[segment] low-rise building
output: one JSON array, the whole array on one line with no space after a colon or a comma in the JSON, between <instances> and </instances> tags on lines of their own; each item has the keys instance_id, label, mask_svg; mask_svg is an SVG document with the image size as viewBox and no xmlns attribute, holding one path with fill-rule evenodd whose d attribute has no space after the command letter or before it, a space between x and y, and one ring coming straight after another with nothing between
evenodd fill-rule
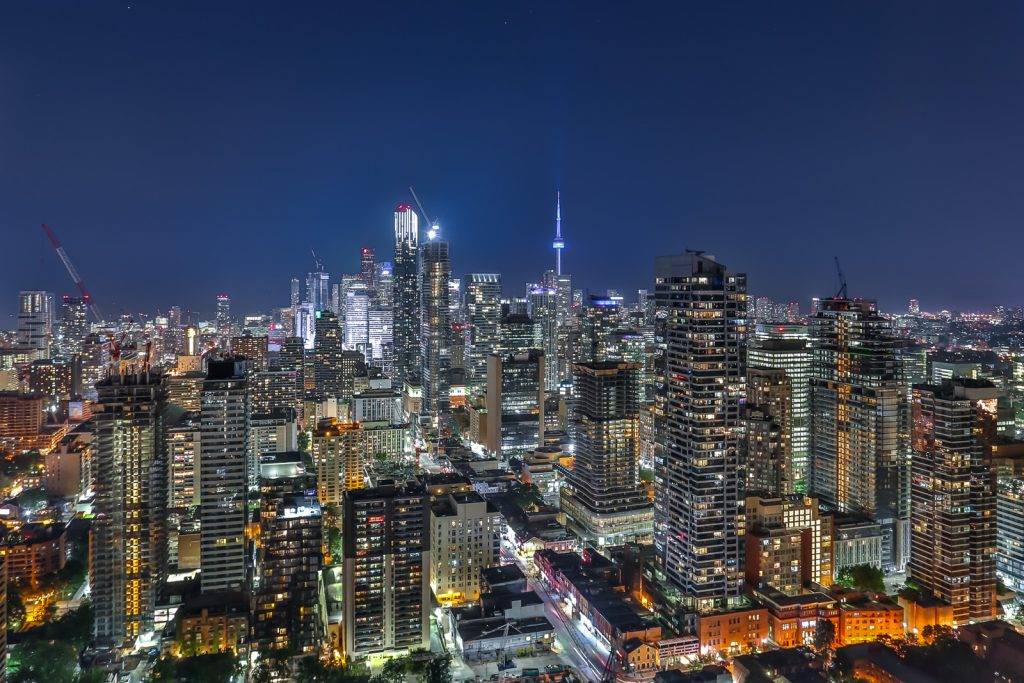
<instances>
[{"instance_id":1,"label":"low-rise building","mask_svg":"<svg viewBox=\"0 0 1024 683\"><path fill-rule=\"evenodd\" d=\"M737 654L764 647L769 637L769 617L767 608L760 605L750 605L731 610L699 615L697 619L697 634L702 655L718 654L724 656Z\"/></svg>"},{"instance_id":2,"label":"low-rise building","mask_svg":"<svg viewBox=\"0 0 1024 683\"><path fill-rule=\"evenodd\" d=\"M29 523L8 534L4 540L8 581L37 586L42 577L56 573L63 569L67 560L66 537L66 527L62 524Z\"/></svg>"}]
</instances>

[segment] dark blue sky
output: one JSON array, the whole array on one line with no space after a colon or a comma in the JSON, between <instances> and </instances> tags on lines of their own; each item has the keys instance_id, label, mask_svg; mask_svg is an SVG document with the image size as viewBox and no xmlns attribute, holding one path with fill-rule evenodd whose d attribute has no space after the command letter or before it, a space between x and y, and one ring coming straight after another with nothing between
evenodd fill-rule
<instances>
[{"instance_id":1,"label":"dark blue sky","mask_svg":"<svg viewBox=\"0 0 1024 683\"><path fill-rule=\"evenodd\" d=\"M835 290L832 255L839 252L853 294L877 297L889 309L916 295L926 308L1024 304L1021 275L1024 156L1024 7L1017 3L472 3L120 3L21 2L0 7L0 314L9 321L19 288L72 289L38 227L44 220L55 228L104 311L165 309L175 303L209 314L216 291L228 291L241 312L286 305L289 277L307 270L313 246L334 274L355 271L362 243L389 255L392 207L413 183L450 240L455 272L501 271L510 294L549 265L554 188L562 187L567 268L583 287L635 289L650 284L653 256L689 247L706 249L748 274L752 292L802 300Z\"/></svg>"}]
</instances>

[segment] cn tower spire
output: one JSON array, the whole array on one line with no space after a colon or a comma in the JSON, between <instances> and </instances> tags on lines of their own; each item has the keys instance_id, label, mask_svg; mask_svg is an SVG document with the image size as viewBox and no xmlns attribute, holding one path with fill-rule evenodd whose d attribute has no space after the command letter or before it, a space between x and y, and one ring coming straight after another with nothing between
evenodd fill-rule
<instances>
[{"instance_id":1,"label":"cn tower spire","mask_svg":"<svg viewBox=\"0 0 1024 683\"><path fill-rule=\"evenodd\" d=\"M561 261L561 253L564 248L565 244L561 234L560 190L556 190L556 234L553 243L553 247L555 251L556 261L556 275L560 276L562 274Z\"/></svg>"}]
</instances>

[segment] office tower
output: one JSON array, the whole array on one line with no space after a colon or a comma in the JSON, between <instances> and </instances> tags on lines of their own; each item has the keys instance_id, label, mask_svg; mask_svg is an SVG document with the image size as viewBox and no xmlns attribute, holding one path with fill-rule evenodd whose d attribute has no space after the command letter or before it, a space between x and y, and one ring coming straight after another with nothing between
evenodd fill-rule
<instances>
[{"instance_id":1,"label":"office tower","mask_svg":"<svg viewBox=\"0 0 1024 683\"><path fill-rule=\"evenodd\" d=\"M920 307L918 299L909 299L907 310L910 315L918 315L920 312Z\"/></svg>"},{"instance_id":2,"label":"office tower","mask_svg":"<svg viewBox=\"0 0 1024 683\"><path fill-rule=\"evenodd\" d=\"M470 335L470 359L467 367L471 388L478 393L486 389L486 372L488 355L497 351L500 339L499 334L501 315L501 275L492 273L474 273L469 275L466 291L466 306L468 322L471 327Z\"/></svg>"},{"instance_id":3,"label":"office tower","mask_svg":"<svg viewBox=\"0 0 1024 683\"><path fill-rule=\"evenodd\" d=\"M165 440L169 470L168 507L177 510L184 510L198 506L200 499L199 467L201 442L201 421L199 412L172 409L167 411Z\"/></svg>"},{"instance_id":4,"label":"office tower","mask_svg":"<svg viewBox=\"0 0 1024 683\"><path fill-rule=\"evenodd\" d=\"M748 588L764 590L768 585L791 597L802 594L806 585L811 582L828 588L833 582L833 521L831 517L820 512L817 498L794 495L779 497L747 495L745 506L746 539L745 544L745 577Z\"/></svg>"},{"instance_id":5,"label":"office tower","mask_svg":"<svg viewBox=\"0 0 1024 683\"><path fill-rule=\"evenodd\" d=\"M801 320L801 315L799 302L795 301L791 301L786 304L784 320L789 323L797 323Z\"/></svg>"},{"instance_id":6,"label":"office tower","mask_svg":"<svg viewBox=\"0 0 1024 683\"><path fill-rule=\"evenodd\" d=\"M298 336L285 338L278 353L276 366L283 371L294 372L298 396L301 397L304 387L304 376L306 349L304 340Z\"/></svg>"},{"instance_id":7,"label":"office tower","mask_svg":"<svg viewBox=\"0 0 1024 683\"><path fill-rule=\"evenodd\" d=\"M620 325L622 309L620 301L606 296L591 295L588 300L588 304L584 312L582 342L580 357L580 362L614 360L616 350L612 344L611 335Z\"/></svg>"},{"instance_id":8,"label":"office tower","mask_svg":"<svg viewBox=\"0 0 1024 683\"><path fill-rule=\"evenodd\" d=\"M303 345L306 350L313 350L315 339L315 328L317 317L312 304L303 302L298 307L294 322L293 329L295 337L303 339Z\"/></svg>"},{"instance_id":9,"label":"office tower","mask_svg":"<svg viewBox=\"0 0 1024 683\"><path fill-rule=\"evenodd\" d=\"M763 371L782 375L787 393L784 399L786 403L786 414L780 416L767 410L786 432L782 435L785 448L784 459L793 493L806 491L810 467L810 381L812 357L809 340L809 329L802 325L759 325L749 343L747 351L747 365L750 371ZM748 404L753 401L748 394Z\"/></svg>"},{"instance_id":10,"label":"office tower","mask_svg":"<svg viewBox=\"0 0 1024 683\"><path fill-rule=\"evenodd\" d=\"M369 290L373 290L375 286L376 265L374 249L368 247L362 247L360 251L360 277Z\"/></svg>"},{"instance_id":11,"label":"office tower","mask_svg":"<svg viewBox=\"0 0 1024 683\"><path fill-rule=\"evenodd\" d=\"M320 502L324 505L340 505L345 491L364 488L365 471L373 454L367 452L361 427L358 422L344 422L333 418L319 422L313 433L312 440L312 454L317 476L317 494Z\"/></svg>"},{"instance_id":12,"label":"office tower","mask_svg":"<svg viewBox=\"0 0 1024 683\"><path fill-rule=\"evenodd\" d=\"M203 593L243 589L246 575L245 550L245 532L250 452L249 418L250 409L245 360L230 358L209 361L201 393L200 522L201 589Z\"/></svg>"},{"instance_id":13,"label":"office tower","mask_svg":"<svg viewBox=\"0 0 1024 683\"><path fill-rule=\"evenodd\" d=\"M499 344L494 353L509 354L522 354L534 349L540 350L541 343L538 327L534 320L524 313L512 313L501 317L499 329Z\"/></svg>"},{"instance_id":14,"label":"office tower","mask_svg":"<svg viewBox=\"0 0 1024 683\"><path fill-rule=\"evenodd\" d=\"M314 314L329 309L330 301L330 277L328 273L324 271L322 264L314 255L314 271L307 273L306 286L306 295L304 303L310 304Z\"/></svg>"},{"instance_id":15,"label":"office tower","mask_svg":"<svg viewBox=\"0 0 1024 683\"><path fill-rule=\"evenodd\" d=\"M230 299L226 293L217 294L216 303L215 321L217 334L220 338L222 345L226 346L233 332L233 324L231 316Z\"/></svg>"},{"instance_id":16,"label":"office tower","mask_svg":"<svg viewBox=\"0 0 1024 683\"><path fill-rule=\"evenodd\" d=\"M557 356L556 371L559 384L571 378L571 370L567 351L570 326L573 321L572 316L572 297L571 276L564 273L559 274L554 270L549 270L544 273L543 280L544 287L555 291L555 305L557 330L556 339Z\"/></svg>"},{"instance_id":17,"label":"office tower","mask_svg":"<svg viewBox=\"0 0 1024 683\"><path fill-rule=\"evenodd\" d=\"M540 334L540 348L544 351L546 358L558 359L558 327L557 294L556 290L544 287L532 287L528 293L529 314L537 324ZM559 380L557 361L546 365L545 387L547 391L557 391Z\"/></svg>"},{"instance_id":18,"label":"office tower","mask_svg":"<svg viewBox=\"0 0 1024 683\"><path fill-rule=\"evenodd\" d=\"M905 486L908 475L900 428L906 403L896 351L897 341L891 336L889 322L879 314L874 301L836 297L820 300L818 312L811 318L812 364L811 389L813 493L842 512L861 512L882 525L886 532L884 568L901 570L906 561L908 504Z\"/></svg>"},{"instance_id":19,"label":"office tower","mask_svg":"<svg viewBox=\"0 0 1024 683\"><path fill-rule=\"evenodd\" d=\"M393 303L392 291L393 283L393 267L391 262L382 262L375 264L374 304L378 307L387 310L391 310Z\"/></svg>"},{"instance_id":20,"label":"office tower","mask_svg":"<svg viewBox=\"0 0 1024 683\"><path fill-rule=\"evenodd\" d=\"M83 344L85 338L88 333L87 314L87 303L85 299L64 295L62 299L61 316L58 326L56 343L57 351L62 358L69 359L82 354Z\"/></svg>"},{"instance_id":21,"label":"office tower","mask_svg":"<svg viewBox=\"0 0 1024 683\"><path fill-rule=\"evenodd\" d=\"M98 405L94 408L95 434L95 497L90 562L91 603L94 611L93 636L97 642L114 647L132 643L142 633L152 628L159 589L166 575L166 541L167 465L163 441L164 390L161 376L140 365L137 372L113 373L98 385Z\"/></svg>"},{"instance_id":22,"label":"office tower","mask_svg":"<svg viewBox=\"0 0 1024 683\"><path fill-rule=\"evenodd\" d=\"M395 360L394 376L397 386L401 387L404 383L418 379L420 370L420 329L419 250L418 219L410 204L397 204L394 214L394 229L395 243L392 276L392 287Z\"/></svg>"},{"instance_id":23,"label":"office tower","mask_svg":"<svg viewBox=\"0 0 1024 683\"><path fill-rule=\"evenodd\" d=\"M439 414L447 412L449 408L449 379L451 335L452 337L448 285L451 273L448 242L436 239L436 234L433 229L430 234L434 236L423 245L421 256L422 277L421 282L421 369L420 376L423 393L422 413L436 420Z\"/></svg>"},{"instance_id":24,"label":"office tower","mask_svg":"<svg viewBox=\"0 0 1024 683\"><path fill-rule=\"evenodd\" d=\"M920 384L914 387L911 410L912 429L911 544L908 579L938 598L952 605L955 625L992 618L997 614L995 563L996 545L996 482L990 447L997 440L997 402L1001 391L988 381L960 379L937 385Z\"/></svg>"},{"instance_id":25,"label":"office tower","mask_svg":"<svg viewBox=\"0 0 1024 683\"><path fill-rule=\"evenodd\" d=\"M488 377L486 398L487 414L487 446L490 452L505 458L533 450L543 443L545 406L544 395L545 357L542 351L534 349L515 354L493 354L488 357Z\"/></svg>"},{"instance_id":26,"label":"office tower","mask_svg":"<svg viewBox=\"0 0 1024 683\"><path fill-rule=\"evenodd\" d=\"M243 335L233 337L231 341L231 349L233 354L244 357L248 361L247 368L251 376L266 369L269 349L268 336L254 336L248 332Z\"/></svg>"},{"instance_id":27,"label":"office tower","mask_svg":"<svg viewBox=\"0 0 1024 683\"><path fill-rule=\"evenodd\" d=\"M663 570L669 581L681 590L685 603L697 611L715 610L739 597L741 584L740 549L737 518L742 486L739 447L741 402L745 379L743 356L747 327L746 275L731 272L710 255L689 251L682 254L657 258L655 264L657 306L664 315L666 393L662 453L656 462L655 543Z\"/></svg>"},{"instance_id":28,"label":"office tower","mask_svg":"<svg viewBox=\"0 0 1024 683\"><path fill-rule=\"evenodd\" d=\"M292 277L290 283L290 290L289 305L292 310L292 316L296 313L301 302L300 279Z\"/></svg>"},{"instance_id":29,"label":"office tower","mask_svg":"<svg viewBox=\"0 0 1024 683\"><path fill-rule=\"evenodd\" d=\"M345 494L343 515L344 523L343 651L342 655L348 659L361 659L369 655L402 652L429 647L430 583L429 500L421 485L409 483L350 491Z\"/></svg>"},{"instance_id":30,"label":"office tower","mask_svg":"<svg viewBox=\"0 0 1024 683\"><path fill-rule=\"evenodd\" d=\"M649 540L653 530L653 509L645 493L639 488L639 415L640 407L639 364L623 362L592 362L575 365L573 385L578 397L572 417L576 436L575 458L561 494L561 505L569 520L569 526L584 542L602 546Z\"/></svg>"},{"instance_id":31,"label":"office tower","mask_svg":"<svg viewBox=\"0 0 1024 683\"><path fill-rule=\"evenodd\" d=\"M462 282L461 278L450 277L448 281L448 297L449 319L452 325L461 324L465 322Z\"/></svg>"},{"instance_id":32,"label":"office tower","mask_svg":"<svg viewBox=\"0 0 1024 683\"><path fill-rule=\"evenodd\" d=\"M54 310L54 297L52 293L41 291L21 291L19 295L18 326L16 339L19 347L36 351L40 353L39 357L48 357L53 336Z\"/></svg>"},{"instance_id":33,"label":"office tower","mask_svg":"<svg viewBox=\"0 0 1024 683\"><path fill-rule=\"evenodd\" d=\"M296 452L284 452L267 455L261 460L259 483L261 504L259 525L260 529L256 577L252 601L254 641L262 654L285 650L300 656L314 652L319 641L318 591L319 575L323 560L323 532L321 507L310 489L315 482L301 454Z\"/></svg>"},{"instance_id":34,"label":"office tower","mask_svg":"<svg viewBox=\"0 0 1024 683\"><path fill-rule=\"evenodd\" d=\"M346 290L343 307L345 320L344 331L345 348L351 350L357 350L367 353L369 344L369 316L371 293L362 281Z\"/></svg>"},{"instance_id":35,"label":"office tower","mask_svg":"<svg viewBox=\"0 0 1024 683\"><path fill-rule=\"evenodd\" d=\"M342 329L336 315L330 311L320 311L316 319L316 330L314 346L314 371L315 385L317 393L325 397L330 396L338 396L342 394L342 355L344 350Z\"/></svg>"},{"instance_id":36,"label":"office tower","mask_svg":"<svg viewBox=\"0 0 1024 683\"><path fill-rule=\"evenodd\" d=\"M393 359L389 356L393 355L393 311L389 308L374 308L369 309L367 313L367 342L366 357L370 365L380 368L389 376Z\"/></svg>"},{"instance_id":37,"label":"office tower","mask_svg":"<svg viewBox=\"0 0 1024 683\"><path fill-rule=\"evenodd\" d=\"M502 515L493 504L486 501L477 492L450 493L434 501L430 506L430 549L431 561L430 584L437 601L443 606L455 606L480 600L481 590L481 570L500 564L500 544L505 525Z\"/></svg>"}]
</instances>

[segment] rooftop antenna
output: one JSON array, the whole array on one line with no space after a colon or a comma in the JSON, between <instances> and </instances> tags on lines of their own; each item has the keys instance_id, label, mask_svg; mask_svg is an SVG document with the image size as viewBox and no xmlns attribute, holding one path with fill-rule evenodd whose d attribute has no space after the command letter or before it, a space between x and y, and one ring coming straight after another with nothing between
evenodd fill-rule
<instances>
[{"instance_id":1,"label":"rooftop antenna","mask_svg":"<svg viewBox=\"0 0 1024 683\"><path fill-rule=\"evenodd\" d=\"M847 299L848 297L847 282L842 270L838 256L834 256L835 263L839 284L839 289L833 298L842 299Z\"/></svg>"}]
</instances>

